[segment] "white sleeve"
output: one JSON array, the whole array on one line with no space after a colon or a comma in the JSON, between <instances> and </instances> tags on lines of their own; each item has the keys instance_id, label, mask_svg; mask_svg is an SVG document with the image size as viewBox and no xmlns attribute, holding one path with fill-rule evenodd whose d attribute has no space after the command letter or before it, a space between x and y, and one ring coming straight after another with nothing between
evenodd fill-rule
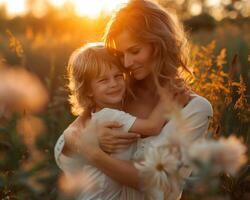
<instances>
[{"instance_id":1,"label":"white sleeve","mask_svg":"<svg viewBox=\"0 0 250 200\"><path fill-rule=\"evenodd\" d=\"M191 105L185 110L183 110L184 121L185 119L186 121L189 134L191 134L191 138L193 141L197 139L203 138L207 132L207 131L211 117L213 116L213 110L211 105L210 102L205 99L205 98L198 96L196 100L195 98L194 101L190 103Z\"/></svg>"},{"instance_id":2,"label":"white sleeve","mask_svg":"<svg viewBox=\"0 0 250 200\"><path fill-rule=\"evenodd\" d=\"M105 108L100 111L92 114L92 119L94 119L100 122L111 121L117 121L123 125L121 128L122 131L127 133L135 121L136 119L137 118L129 114L119 110L107 108ZM119 152L110 155L113 156L115 158L122 160L129 160L131 159L136 147L136 145L134 144L132 144L127 147L128 148L123 149Z\"/></svg>"},{"instance_id":3,"label":"white sleeve","mask_svg":"<svg viewBox=\"0 0 250 200\"><path fill-rule=\"evenodd\" d=\"M109 108L105 108L97 112L92 114L92 119L95 119L100 122L112 121L116 121L122 124L123 124L122 129L122 131L126 132L130 131L129 130L132 126L136 119L137 118L133 116L128 113L126 113L123 111L118 110Z\"/></svg>"},{"instance_id":4,"label":"white sleeve","mask_svg":"<svg viewBox=\"0 0 250 200\"><path fill-rule=\"evenodd\" d=\"M65 144L64 135L63 133L58 139L54 148L54 155L56 163L61 170L66 174L71 173L79 169L83 166L84 162L82 161L85 159L78 157L80 156L73 155L70 157L63 154L62 151Z\"/></svg>"},{"instance_id":5,"label":"white sleeve","mask_svg":"<svg viewBox=\"0 0 250 200\"><path fill-rule=\"evenodd\" d=\"M193 101L189 103L187 107L183 108L181 112L184 126L181 130L187 131L189 138L193 141L197 139L201 138L206 134L210 119L213 115L213 111L211 105L205 98L197 96ZM170 136L173 134L177 134L176 131L176 127L182 126L182 124L176 124L178 123L182 123L183 122L173 120L170 120L163 128L160 134L161 135L156 136L156 137L155 141L159 142L165 138Z\"/></svg>"},{"instance_id":6,"label":"white sleeve","mask_svg":"<svg viewBox=\"0 0 250 200\"><path fill-rule=\"evenodd\" d=\"M64 139L64 135L62 134L58 139L54 148L54 155L56 163L61 170L63 168L60 161L60 156L62 152L65 142Z\"/></svg>"}]
</instances>

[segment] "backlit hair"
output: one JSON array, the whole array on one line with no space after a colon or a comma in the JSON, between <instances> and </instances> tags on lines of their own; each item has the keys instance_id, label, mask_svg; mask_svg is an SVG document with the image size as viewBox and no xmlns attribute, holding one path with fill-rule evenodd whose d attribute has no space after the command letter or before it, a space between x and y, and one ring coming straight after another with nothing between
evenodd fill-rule
<instances>
[{"instance_id":1,"label":"backlit hair","mask_svg":"<svg viewBox=\"0 0 250 200\"><path fill-rule=\"evenodd\" d=\"M104 44L100 43L90 43L83 46L74 51L71 55L68 62L67 71L69 82L68 86L70 90L69 100L71 105L71 110L74 115L81 115L84 111L91 112L94 107L94 102L89 96L91 79L98 77L105 69L113 67L118 67L123 72L123 67L120 61L117 57L113 56L112 53L105 48Z\"/></svg>"},{"instance_id":2,"label":"backlit hair","mask_svg":"<svg viewBox=\"0 0 250 200\"><path fill-rule=\"evenodd\" d=\"M182 26L179 22L176 17L175 17L156 3L148 0L130 0L130 1L114 13L108 25L104 36L105 44L109 47L115 47L115 39L122 31L128 31L131 36L139 42L151 44L154 51L152 58L154 61L153 74L157 83L168 85L171 90L175 91L181 90L186 87L185 81L183 79L180 75L180 71L186 74L192 74L188 67L189 63L189 44Z\"/></svg>"}]
</instances>

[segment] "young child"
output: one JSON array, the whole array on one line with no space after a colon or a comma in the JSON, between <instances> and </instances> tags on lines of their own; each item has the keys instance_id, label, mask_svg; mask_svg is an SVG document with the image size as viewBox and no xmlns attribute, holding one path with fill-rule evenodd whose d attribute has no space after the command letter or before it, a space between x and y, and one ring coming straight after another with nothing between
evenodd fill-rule
<instances>
[{"instance_id":1,"label":"young child","mask_svg":"<svg viewBox=\"0 0 250 200\"><path fill-rule=\"evenodd\" d=\"M79 115L85 112L89 113L91 116L91 120L95 120L99 123L107 121L116 121L123 125L120 131L127 132L129 131L138 133L142 136L148 136L158 134L165 122L165 120L162 114L162 106L160 102L152 112L148 119L139 119L123 111L123 105L126 100L126 95L130 95L126 73L119 59L106 49L103 44L92 44L90 43L74 51L69 60L68 67L69 79L70 83L69 85L71 92L70 101L73 108L73 112ZM111 200L119 198L121 191L121 185L117 183L93 166L90 165L86 159L77 155L72 158L67 157L62 154L62 150L64 145L64 137L62 133L55 147L55 158L58 165L66 174L73 174L77 171L82 171L86 175L90 185L94 185L94 187L83 188L76 199L87 200L97 199L106 200ZM121 152L111 155L119 159L126 160L131 160L137 144L132 144Z\"/></svg>"}]
</instances>

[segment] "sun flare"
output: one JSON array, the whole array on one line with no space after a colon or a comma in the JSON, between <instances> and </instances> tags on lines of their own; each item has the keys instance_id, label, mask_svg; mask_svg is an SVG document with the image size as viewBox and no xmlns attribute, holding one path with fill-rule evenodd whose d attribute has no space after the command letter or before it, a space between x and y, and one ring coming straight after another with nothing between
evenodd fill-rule
<instances>
[{"instance_id":1,"label":"sun flare","mask_svg":"<svg viewBox=\"0 0 250 200\"><path fill-rule=\"evenodd\" d=\"M110 12L122 3L127 2L124 0L74 0L73 2L75 6L77 14L82 15L86 15L92 18L96 17L102 12Z\"/></svg>"},{"instance_id":2,"label":"sun flare","mask_svg":"<svg viewBox=\"0 0 250 200\"><path fill-rule=\"evenodd\" d=\"M68 3L72 4L74 7L77 15L83 16L87 16L91 18L95 18L99 16L102 12L106 13L110 13L113 10L118 6L124 3L128 2L128 0L48 0L49 3L56 7L60 7ZM27 10L27 6L28 0L0 0L0 5L4 4L7 8L9 14L11 15L15 15L24 14ZM40 0L37 1L41 3L45 2L46 1Z\"/></svg>"},{"instance_id":3,"label":"sun flare","mask_svg":"<svg viewBox=\"0 0 250 200\"><path fill-rule=\"evenodd\" d=\"M74 5L76 13L81 16L87 16L91 18L94 18L99 16L101 12L109 13L110 12L118 6L122 4L123 3L125 3L129 0L67 0L69 1L63 0L50 0L50 1L53 5L58 6L62 5L66 2L72 3Z\"/></svg>"},{"instance_id":4,"label":"sun flare","mask_svg":"<svg viewBox=\"0 0 250 200\"><path fill-rule=\"evenodd\" d=\"M24 14L26 11L26 0L13 1L9 0L8 1L6 0L0 0L0 5L5 5L7 8L9 14L11 15L20 14Z\"/></svg>"}]
</instances>

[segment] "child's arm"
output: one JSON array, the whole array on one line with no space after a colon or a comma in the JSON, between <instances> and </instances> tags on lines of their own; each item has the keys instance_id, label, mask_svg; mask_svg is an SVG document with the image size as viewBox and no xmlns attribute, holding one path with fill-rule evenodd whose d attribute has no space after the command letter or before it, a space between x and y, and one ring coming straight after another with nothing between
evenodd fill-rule
<instances>
[{"instance_id":1,"label":"child's arm","mask_svg":"<svg viewBox=\"0 0 250 200\"><path fill-rule=\"evenodd\" d=\"M159 102L153 110L149 117L147 119L143 119L137 118L132 126L129 130L131 132L135 132L140 134L144 136L156 135L159 134L163 126L166 122L167 121L165 117L164 116L164 103L160 100Z\"/></svg>"}]
</instances>

